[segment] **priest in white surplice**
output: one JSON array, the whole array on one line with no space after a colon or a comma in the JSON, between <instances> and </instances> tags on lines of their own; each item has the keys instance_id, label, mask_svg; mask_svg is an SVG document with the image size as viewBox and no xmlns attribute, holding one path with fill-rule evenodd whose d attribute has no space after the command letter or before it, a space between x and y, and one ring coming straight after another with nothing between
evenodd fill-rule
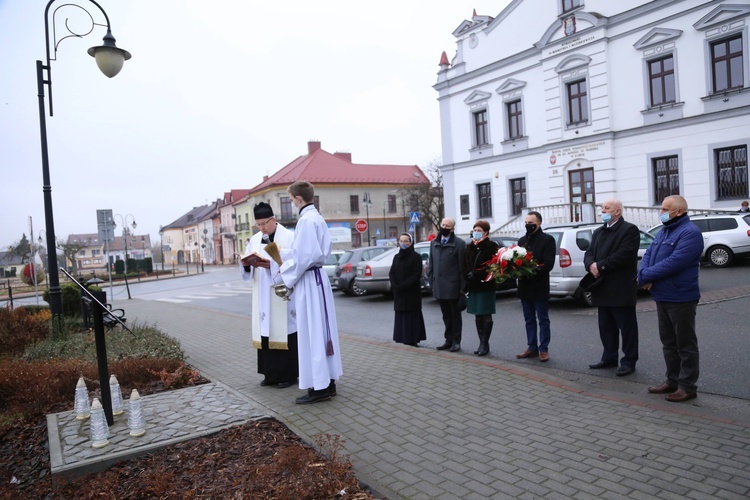
<instances>
[{"instance_id":1,"label":"priest in white surplice","mask_svg":"<svg viewBox=\"0 0 750 500\"><path fill-rule=\"evenodd\" d=\"M282 252L283 263L280 268L280 273L273 278L276 283L283 283L289 289L296 306L299 356L299 388L308 390L308 394L295 400L299 404L308 404L327 400L336 395L335 381L342 375L342 369L336 317L332 290L325 272L322 268L331 251L331 240L326 222L314 206L314 186L306 181L297 181L287 188L292 202L300 215L294 233L294 241L290 252Z\"/></svg>"},{"instance_id":2,"label":"priest in white surplice","mask_svg":"<svg viewBox=\"0 0 750 500\"><path fill-rule=\"evenodd\" d=\"M259 230L250 240L245 252L245 256L255 253L264 258L257 266L245 266L240 262L243 280L253 280L252 307L252 333L253 345L258 351L258 373L264 375L261 386L289 387L297 382L298 372L298 364L296 315L294 301L284 301L274 293L272 286L272 276L278 273L279 266L265 250L267 244L273 242L280 249L291 249L294 237L294 233L277 223L270 205L262 201L254 206L254 218Z\"/></svg>"}]
</instances>

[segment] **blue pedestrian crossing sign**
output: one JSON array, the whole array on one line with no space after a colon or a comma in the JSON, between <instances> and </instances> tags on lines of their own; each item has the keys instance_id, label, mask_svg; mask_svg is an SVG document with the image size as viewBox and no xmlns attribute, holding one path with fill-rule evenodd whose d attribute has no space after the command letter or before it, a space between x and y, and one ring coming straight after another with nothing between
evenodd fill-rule
<instances>
[{"instance_id":1,"label":"blue pedestrian crossing sign","mask_svg":"<svg viewBox=\"0 0 750 500\"><path fill-rule=\"evenodd\" d=\"M420 220L420 213L417 211L412 211L414 212L410 212L410 223L413 224L419 224Z\"/></svg>"},{"instance_id":2,"label":"blue pedestrian crossing sign","mask_svg":"<svg viewBox=\"0 0 750 500\"><path fill-rule=\"evenodd\" d=\"M410 224L408 233L415 233L415 224Z\"/></svg>"}]
</instances>

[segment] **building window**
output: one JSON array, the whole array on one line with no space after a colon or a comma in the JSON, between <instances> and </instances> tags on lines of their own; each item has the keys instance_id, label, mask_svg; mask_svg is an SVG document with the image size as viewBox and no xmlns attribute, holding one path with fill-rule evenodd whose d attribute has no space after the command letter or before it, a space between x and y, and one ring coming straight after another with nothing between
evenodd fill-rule
<instances>
[{"instance_id":1,"label":"building window","mask_svg":"<svg viewBox=\"0 0 750 500\"><path fill-rule=\"evenodd\" d=\"M490 183L477 184L477 190L479 205L479 218L488 218L492 217L492 208L491 191L491 187Z\"/></svg>"},{"instance_id":2,"label":"building window","mask_svg":"<svg viewBox=\"0 0 750 500\"><path fill-rule=\"evenodd\" d=\"M562 0L562 12L565 13L569 12L573 10L577 7L578 7L578 0Z\"/></svg>"},{"instance_id":3,"label":"building window","mask_svg":"<svg viewBox=\"0 0 750 500\"><path fill-rule=\"evenodd\" d=\"M506 107L508 126L508 139L516 139L523 136L522 121L522 117L521 100L506 103Z\"/></svg>"},{"instance_id":4,"label":"building window","mask_svg":"<svg viewBox=\"0 0 750 500\"><path fill-rule=\"evenodd\" d=\"M526 195L526 178L518 178L516 179L511 179L510 181L512 200L512 214L517 215L521 214L523 208L527 206Z\"/></svg>"},{"instance_id":5,"label":"building window","mask_svg":"<svg viewBox=\"0 0 750 500\"><path fill-rule=\"evenodd\" d=\"M460 195L460 215L470 215L470 208L469 195Z\"/></svg>"},{"instance_id":6,"label":"building window","mask_svg":"<svg viewBox=\"0 0 750 500\"><path fill-rule=\"evenodd\" d=\"M735 88L740 88L744 86L743 51L742 45L743 45L742 35L737 35L730 38L715 42L711 44L711 58L713 85L713 92L716 93Z\"/></svg>"},{"instance_id":7,"label":"building window","mask_svg":"<svg viewBox=\"0 0 750 500\"><path fill-rule=\"evenodd\" d=\"M679 165L678 156L673 156L661 157L652 159L652 165L654 182L655 204L660 204L665 197L673 195L679 195Z\"/></svg>"},{"instance_id":8,"label":"building window","mask_svg":"<svg viewBox=\"0 0 750 500\"><path fill-rule=\"evenodd\" d=\"M314 195L313 205L318 212L320 212L319 197L318 195Z\"/></svg>"},{"instance_id":9,"label":"building window","mask_svg":"<svg viewBox=\"0 0 750 500\"><path fill-rule=\"evenodd\" d=\"M389 229L389 233L388 237L391 238L397 238L398 236L398 227L396 226L389 226L388 231Z\"/></svg>"},{"instance_id":10,"label":"building window","mask_svg":"<svg viewBox=\"0 0 750 500\"><path fill-rule=\"evenodd\" d=\"M570 125L577 124L588 121L587 85L586 79L567 83L568 110L569 114L568 117Z\"/></svg>"},{"instance_id":11,"label":"building window","mask_svg":"<svg viewBox=\"0 0 750 500\"><path fill-rule=\"evenodd\" d=\"M419 208L420 207L419 200L419 196L416 194L412 194L410 198L410 211L414 212L416 211L420 211Z\"/></svg>"},{"instance_id":12,"label":"building window","mask_svg":"<svg viewBox=\"0 0 750 500\"><path fill-rule=\"evenodd\" d=\"M79 249L78 255L83 256L85 256L86 252L86 250L85 249L81 249L80 251Z\"/></svg>"},{"instance_id":13,"label":"building window","mask_svg":"<svg viewBox=\"0 0 750 500\"><path fill-rule=\"evenodd\" d=\"M715 161L717 173L718 199L729 199L744 198L748 196L748 174L747 147L743 145L715 150Z\"/></svg>"},{"instance_id":14,"label":"building window","mask_svg":"<svg viewBox=\"0 0 750 500\"><path fill-rule=\"evenodd\" d=\"M487 125L488 127L487 118L487 111L485 110L473 112L474 125L475 141L475 147L485 146L489 143L488 140Z\"/></svg>"},{"instance_id":15,"label":"building window","mask_svg":"<svg viewBox=\"0 0 750 500\"><path fill-rule=\"evenodd\" d=\"M650 91L650 100L651 106L659 106L668 103L672 103L676 101L674 65L674 60L672 55L663 58L654 60L648 62Z\"/></svg>"},{"instance_id":16,"label":"building window","mask_svg":"<svg viewBox=\"0 0 750 500\"><path fill-rule=\"evenodd\" d=\"M292 198L284 196L280 198L280 202L281 220L293 220L293 213L291 199Z\"/></svg>"},{"instance_id":17,"label":"building window","mask_svg":"<svg viewBox=\"0 0 750 500\"><path fill-rule=\"evenodd\" d=\"M351 213L359 213L359 196L357 195L350 195L350 209Z\"/></svg>"},{"instance_id":18,"label":"building window","mask_svg":"<svg viewBox=\"0 0 750 500\"><path fill-rule=\"evenodd\" d=\"M396 195L388 195L387 202L387 207L388 213L396 213L397 209L396 199Z\"/></svg>"}]
</instances>

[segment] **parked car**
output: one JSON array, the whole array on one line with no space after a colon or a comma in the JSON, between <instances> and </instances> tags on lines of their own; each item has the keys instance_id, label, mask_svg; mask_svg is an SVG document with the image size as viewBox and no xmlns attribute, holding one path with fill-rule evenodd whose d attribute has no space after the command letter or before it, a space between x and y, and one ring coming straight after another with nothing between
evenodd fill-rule
<instances>
[{"instance_id":1,"label":"parked car","mask_svg":"<svg viewBox=\"0 0 750 500\"><path fill-rule=\"evenodd\" d=\"M552 297L573 297L591 306L591 297L589 293L584 293L579 287L579 282L587 273L583 261L584 255L591 243L593 231L601 227L601 223L595 224L576 224L547 227L543 230L555 239L556 245L556 254L555 265L550 274L550 292ZM645 252L651 244L654 238L650 233L640 231L640 243L638 253L638 262L642 259Z\"/></svg>"},{"instance_id":2,"label":"parked car","mask_svg":"<svg viewBox=\"0 0 750 500\"><path fill-rule=\"evenodd\" d=\"M343 255L344 251L340 250L332 250L328 258L323 267L327 275L331 285L333 288L335 281L335 269L340 257Z\"/></svg>"},{"instance_id":3,"label":"parked car","mask_svg":"<svg viewBox=\"0 0 750 500\"><path fill-rule=\"evenodd\" d=\"M335 286L345 293L353 295L363 295L367 292L356 287L355 280L357 270L357 266L360 262L370 260L383 253L394 248L385 246L373 246L371 247L361 247L345 251L341 256L335 268Z\"/></svg>"},{"instance_id":4,"label":"parked car","mask_svg":"<svg viewBox=\"0 0 750 500\"><path fill-rule=\"evenodd\" d=\"M368 293L374 293L391 294L391 285L389 277L390 269L394 258L398 251L397 247L368 261L360 262L357 269L357 275L355 281L356 287ZM414 249L421 257L423 264L423 268L421 282L422 291L430 291L430 286L426 276L430 250L430 242L419 242L414 245Z\"/></svg>"},{"instance_id":5,"label":"parked car","mask_svg":"<svg viewBox=\"0 0 750 500\"><path fill-rule=\"evenodd\" d=\"M704 243L702 258L715 267L725 267L731 265L736 258L750 256L750 215L744 214L700 214L690 216L691 221L702 231ZM654 236L663 229L663 224L658 224L647 231Z\"/></svg>"}]
</instances>

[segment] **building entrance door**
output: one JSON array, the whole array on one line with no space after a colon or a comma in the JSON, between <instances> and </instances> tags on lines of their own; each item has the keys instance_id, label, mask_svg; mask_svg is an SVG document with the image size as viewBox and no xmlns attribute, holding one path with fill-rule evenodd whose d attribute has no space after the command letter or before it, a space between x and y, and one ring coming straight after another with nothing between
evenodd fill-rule
<instances>
[{"instance_id":1,"label":"building entrance door","mask_svg":"<svg viewBox=\"0 0 750 500\"><path fill-rule=\"evenodd\" d=\"M569 172L569 185L570 191L569 195L571 203L571 222L579 222L583 221L582 204L589 204L593 205L595 202L594 179L594 172L593 167Z\"/></svg>"}]
</instances>

